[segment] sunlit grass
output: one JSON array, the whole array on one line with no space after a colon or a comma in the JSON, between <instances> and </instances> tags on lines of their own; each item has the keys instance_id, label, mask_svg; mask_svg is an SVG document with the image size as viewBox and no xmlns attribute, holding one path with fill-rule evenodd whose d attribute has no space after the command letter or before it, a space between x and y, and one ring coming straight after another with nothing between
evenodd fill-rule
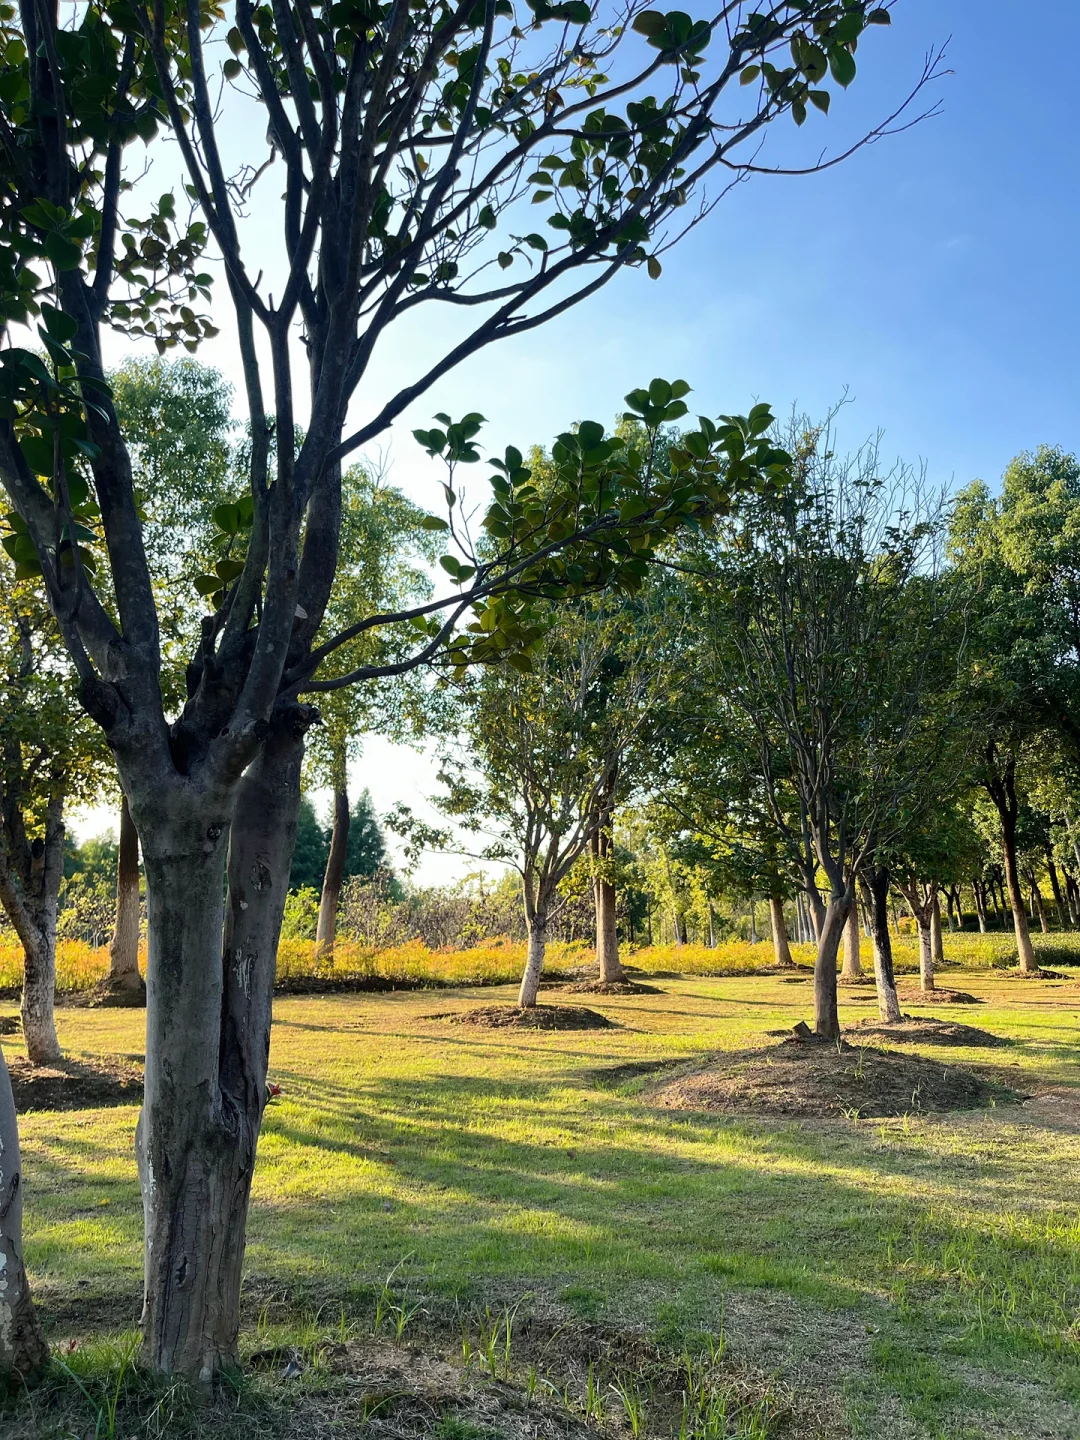
<instances>
[{"instance_id":1,"label":"sunlit grass","mask_svg":"<svg viewBox=\"0 0 1080 1440\"><path fill-rule=\"evenodd\" d=\"M1024 1436L1021 1409L1035 1386L1044 1435L1075 1436L1080 1391L1075 1329L1080 1308L1080 1156L1075 1125L1051 1126L1018 1109L858 1123L786 1122L654 1110L644 1082L608 1083L604 1067L765 1043L766 1033L807 1015L811 988L767 976L660 981L660 995L580 998L618 1023L607 1032L481 1032L431 1017L499 994L414 992L277 999L271 1066L283 1094L268 1110L254 1189L245 1286L252 1347L260 1314L287 1331L331 1314L366 1323L387 1274L424 1303L428 1325L449 1305L542 1304L609 1325L641 1327L674 1348L723 1324L732 1350L752 1360L794 1347L765 1329L773 1297L783 1297L792 1334L842 1355L814 1382L840 1390L857 1434L888 1435L898 1414L920 1434L965 1437L992 1413L998 1434ZM27 1248L36 1288L55 1337L105 1327L119 1333L133 1324L139 1304L141 1215L132 1146L136 1110L24 1115ZM980 970L962 976L984 1005L934 1011L1016 1039L1005 1051L933 1049L933 1059L989 1067L1014 1090L1077 1089L1077 984L1033 986ZM139 1053L143 1045L139 1012L60 1010L60 1038L72 1053ZM841 997L848 1020L874 1013L873 991Z\"/></svg>"}]
</instances>

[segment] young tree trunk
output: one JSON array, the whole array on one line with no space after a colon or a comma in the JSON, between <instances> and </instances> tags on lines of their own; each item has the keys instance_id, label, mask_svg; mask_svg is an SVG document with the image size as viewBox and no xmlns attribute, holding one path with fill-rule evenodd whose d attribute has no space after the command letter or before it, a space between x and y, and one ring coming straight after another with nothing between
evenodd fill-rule
<instances>
[{"instance_id":1,"label":"young tree trunk","mask_svg":"<svg viewBox=\"0 0 1080 1440\"><path fill-rule=\"evenodd\" d=\"M840 1035L837 996L837 960L841 941L852 903L851 896L831 894L819 936L814 976L815 1032L821 1038L838 1039Z\"/></svg>"},{"instance_id":2,"label":"young tree trunk","mask_svg":"<svg viewBox=\"0 0 1080 1440\"><path fill-rule=\"evenodd\" d=\"M519 990L518 1003L521 1008L532 1008L536 1006L544 962L547 938L547 913L546 906L538 902L528 921L528 941L526 965Z\"/></svg>"},{"instance_id":3,"label":"young tree trunk","mask_svg":"<svg viewBox=\"0 0 1080 1440\"><path fill-rule=\"evenodd\" d=\"M1080 920L1080 908L1078 908L1078 899L1080 899L1080 892L1072 875L1066 872L1065 879L1065 891L1068 908L1069 924L1075 928Z\"/></svg>"},{"instance_id":4,"label":"young tree trunk","mask_svg":"<svg viewBox=\"0 0 1080 1440\"><path fill-rule=\"evenodd\" d=\"M750 924L750 943L756 945L758 942L758 938L756 920L756 899L751 896L749 914Z\"/></svg>"},{"instance_id":5,"label":"young tree trunk","mask_svg":"<svg viewBox=\"0 0 1080 1440\"><path fill-rule=\"evenodd\" d=\"M935 969L944 964L943 942L940 903L940 893L936 884L933 888L930 916L930 924L933 958Z\"/></svg>"},{"instance_id":6,"label":"young tree trunk","mask_svg":"<svg viewBox=\"0 0 1080 1440\"><path fill-rule=\"evenodd\" d=\"M790 950L784 914L783 899L778 895L771 895L769 900L771 928L775 961L778 968L792 968L794 964Z\"/></svg>"},{"instance_id":7,"label":"young tree trunk","mask_svg":"<svg viewBox=\"0 0 1080 1440\"><path fill-rule=\"evenodd\" d=\"M933 945L932 922L929 914L915 916L918 931L920 958L920 986L923 992L932 992L936 989Z\"/></svg>"},{"instance_id":8,"label":"young tree trunk","mask_svg":"<svg viewBox=\"0 0 1080 1440\"><path fill-rule=\"evenodd\" d=\"M323 959L332 956L335 944L341 888L344 880L350 824L349 798L346 790L343 786L334 790L333 820L330 847L321 893L316 936L316 958Z\"/></svg>"},{"instance_id":9,"label":"young tree trunk","mask_svg":"<svg viewBox=\"0 0 1080 1440\"><path fill-rule=\"evenodd\" d=\"M15 1378L25 1380L39 1373L48 1361L49 1350L38 1323L24 1264L22 1238L22 1179L17 1118L6 1061L0 1048L0 1378L10 1383Z\"/></svg>"},{"instance_id":10,"label":"young tree trunk","mask_svg":"<svg viewBox=\"0 0 1080 1440\"><path fill-rule=\"evenodd\" d=\"M1068 916L1057 867L1051 855L1047 853L1046 860L1047 868L1052 890L1059 929L1066 928Z\"/></svg>"},{"instance_id":11,"label":"young tree trunk","mask_svg":"<svg viewBox=\"0 0 1080 1440\"><path fill-rule=\"evenodd\" d=\"M134 816L143 838L149 922L145 1100L136 1133L145 1227L144 1343L147 1361L160 1371L185 1377L205 1392L213 1388L221 1371L237 1366L240 1289L249 1194L266 1091L272 991L282 911L295 836L306 713L300 708L280 719L234 794L193 794L186 812L175 796L153 817L154 796L132 797ZM224 916L223 874L228 842L228 910Z\"/></svg>"},{"instance_id":12,"label":"young tree trunk","mask_svg":"<svg viewBox=\"0 0 1080 1440\"><path fill-rule=\"evenodd\" d=\"M145 1004L146 990L139 968L138 958L140 914L139 841L126 796L121 801L118 855L116 877L116 903L113 935L109 946L110 970L103 987L112 1002L140 1006Z\"/></svg>"},{"instance_id":13,"label":"young tree trunk","mask_svg":"<svg viewBox=\"0 0 1080 1440\"><path fill-rule=\"evenodd\" d=\"M821 899L820 893L815 885L806 891L807 907L813 930L812 942L820 942L827 910Z\"/></svg>"},{"instance_id":14,"label":"young tree trunk","mask_svg":"<svg viewBox=\"0 0 1080 1440\"><path fill-rule=\"evenodd\" d=\"M889 896L890 878L887 866L871 869L866 887L867 905L870 915L873 945L875 980L880 1019L885 1023L895 1023L901 1019L901 1011L896 989L889 921Z\"/></svg>"},{"instance_id":15,"label":"young tree trunk","mask_svg":"<svg viewBox=\"0 0 1080 1440\"><path fill-rule=\"evenodd\" d=\"M861 979L863 975L860 952L859 918L857 905L853 903L849 913L844 932L844 953L842 973L843 978L850 980Z\"/></svg>"},{"instance_id":16,"label":"young tree trunk","mask_svg":"<svg viewBox=\"0 0 1080 1440\"><path fill-rule=\"evenodd\" d=\"M1012 912L1015 936L1018 949L1018 960L1020 972L1027 974L1037 974L1039 967L1030 936L1028 920L1017 862L1015 835L1014 830L1003 835L1003 846L1006 883L1009 905Z\"/></svg>"},{"instance_id":17,"label":"young tree trunk","mask_svg":"<svg viewBox=\"0 0 1080 1440\"><path fill-rule=\"evenodd\" d=\"M55 1027L56 931L59 892L63 869L63 794L56 794L48 801L44 837L32 841L29 880L23 901L29 924L20 935L24 953L24 978L21 1006L22 1030L29 1060L36 1064L47 1064L62 1058Z\"/></svg>"},{"instance_id":18,"label":"young tree trunk","mask_svg":"<svg viewBox=\"0 0 1080 1440\"><path fill-rule=\"evenodd\" d=\"M1031 890L1034 914L1038 917L1041 933L1046 934L1050 929L1047 918L1045 906L1037 878L1033 870L1028 872Z\"/></svg>"},{"instance_id":19,"label":"young tree trunk","mask_svg":"<svg viewBox=\"0 0 1080 1440\"><path fill-rule=\"evenodd\" d=\"M610 877L610 864L613 847L610 812L601 811L590 842L594 863L594 877L593 882L597 960L600 982L604 984L617 983L626 979L619 956L616 910L616 889Z\"/></svg>"},{"instance_id":20,"label":"young tree trunk","mask_svg":"<svg viewBox=\"0 0 1080 1440\"><path fill-rule=\"evenodd\" d=\"M974 881L972 885L980 934L988 933L988 926L986 900L983 888L979 881Z\"/></svg>"}]
</instances>

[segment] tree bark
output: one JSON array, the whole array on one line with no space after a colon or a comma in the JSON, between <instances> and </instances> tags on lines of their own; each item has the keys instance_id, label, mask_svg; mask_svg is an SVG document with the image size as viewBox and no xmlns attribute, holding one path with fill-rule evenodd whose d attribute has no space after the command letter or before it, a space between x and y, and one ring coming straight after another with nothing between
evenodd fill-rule
<instances>
[{"instance_id":1,"label":"tree bark","mask_svg":"<svg viewBox=\"0 0 1080 1440\"><path fill-rule=\"evenodd\" d=\"M616 909L616 889L609 875L613 848L611 811L601 810L590 843L594 865L593 885L596 941L596 954L600 983L613 984L623 981L625 977L619 955Z\"/></svg>"},{"instance_id":2,"label":"tree bark","mask_svg":"<svg viewBox=\"0 0 1080 1440\"><path fill-rule=\"evenodd\" d=\"M1052 889L1059 928L1065 929L1068 921L1067 911L1057 868L1052 856L1047 854L1046 859L1047 869Z\"/></svg>"},{"instance_id":3,"label":"tree bark","mask_svg":"<svg viewBox=\"0 0 1080 1440\"><path fill-rule=\"evenodd\" d=\"M792 968L794 964L790 949L784 914L783 899L778 895L771 895L769 900L771 928L775 961L778 968Z\"/></svg>"},{"instance_id":4,"label":"tree bark","mask_svg":"<svg viewBox=\"0 0 1080 1440\"><path fill-rule=\"evenodd\" d=\"M821 1038L838 1039L840 1035L837 995L837 959L844 930L853 901L849 895L831 895L819 936L814 976L815 1032Z\"/></svg>"},{"instance_id":5,"label":"tree bark","mask_svg":"<svg viewBox=\"0 0 1080 1440\"><path fill-rule=\"evenodd\" d=\"M826 908L821 899L820 893L815 885L806 891L807 906L813 929L813 942L820 942L826 915Z\"/></svg>"},{"instance_id":6,"label":"tree bark","mask_svg":"<svg viewBox=\"0 0 1080 1440\"><path fill-rule=\"evenodd\" d=\"M143 836L149 919L145 1099L136 1137L145 1222L144 1346L149 1363L166 1374L183 1375L204 1391L213 1388L221 1371L237 1366L240 1288L248 1203L266 1089L272 991L281 918L296 828L303 727L287 717L274 730L240 782L232 804L228 795L192 794L186 813L173 795L168 814L145 826L133 795L133 808ZM223 871L228 840L228 914L224 915Z\"/></svg>"},{"instance_id":7,"label":"tree bark","mask_svg":"<svg viewBox=\"0 0 1080 1440\"><path fill-rule=\"evenodd\" d=\"M528 920L528 941L526 965L519 990L518 1003L521 1008L532 1008L536 1006L545 956L547 936L547 909L539 902Z\"/></svg>"},{"instance_id":8,"label":"tree bark","mask_svg":"<svg viewBox=\"0 0 1080 1440\"><path fill-rule=\"evenodd\" d=\"M985 893L979 881L974 881L972 885L977 915L979 930L982 934L988 933L988 923Z\"/></svg>"},{"instance_id":9,"label":"tree bark","mask_svg":"<svg viewBox=\"0 0 1080 1440\"><path fill-rule=\"evenodd\" d=\"M866 885L867 905L870 915L873 946L875 980L880 1019L885 1023L895 1023L901 1019L901 1011L896 989L889 919L890 874L887 866L871 869Z\"/></svg>"},{"instance_id":10,"label":"tree bark","mask_svg":"<svg viewBox=\"0 0 1080 1440\"><path fill-rule=\"evenodd\" d=\"M920 954L920 988L927 993L936 990L934 965L932 927L929 916L924 917L916 916Z\"/></svg>"},{"instance_id":11,"label":"tree bark","mask_svg":"<svg viewBox=\"0 0 1080 1440\"><path fill-rule=\"evenodd\" d=\"M44 836L32 841L29 880L23 902L31 924L20 936L24 952L24 979L21 1004L22 1030L29 1060L36 1064L48 1064L62 1058L55 1027L56 931L59 892L63 869L63 794L51 796L47 807Z\"/></svg>"},{"instance_id":12,"label":"tree bark","mask_svg":"<svg viewBox=\"0 0 1080 1440\"><path fill-rule=\"evenodd\" d=\"M0 1378L25 1380L39 1373L49 1360L49 1350L38 1323L24 1263L22 1237L22 1178L17 1118L6 1061L0 1048Z\"/></svg>"},{"instance_id":13,"label":"tree bark","mask_svg":"<svg viewBox=\"0 0 1080 1440\"><path fill-rule=\"evenodd\" d=\"M1018 949L1018 961L1020 972L1027 974L1037 974L1039 969L1030 936L1019 871L1016 840L1016 822L1019 808L1015 791L1015 762L1010 756L1000 773L992 767L986 782L986 787L998 810L1001 827L1004 866L1009 905L1013 914L1014 931Z\"/></svg>"},{"instance_id":14,"label":"tree bark","mask_svg":"<svg viewBox=\"0 0 1080 1440\"><path fill-rule=\"evenodd\" d=\"M933 891L930 915L930 926L933 960L935 968L944 965L943 941L940 902L940 891L935 884Z\"/></svg>"},{"instance_id":15,"label":"tree bark","mask_svg":"<svg viewBox=\"0 0 1080 1440\"><path fill-rule=\"evenodd\" d=\"M126 794L121 803L116 884L116 902L113 935L109 946L110 970L103 988L114 1003L121 1002L137 1005L145 1005L145 984L140 973L138 959L140 916L139 842Z\"/></svg>"},{"instance_id":16,"label":"tree bark","mask_svg":"<svg viewBox=\"0 0 1080 1440\"><path fill-rule=\"evenodd\" d=\"M860 952L859 919L857 905L853 903L849 913L844 932L844 953L842 977L849 980L862 978L863 974Z\"/></svg>"},{"instance_id":17,"label":"tree bark","mask_svg":"<svg viewBox=\"0 0 1080 1440\"><path fill-rule=\"evenodd\" d=\"M316 936L316 957L324 960L332 956L335 945L340 895L345 873L350 819L348 792L342 787L334 789L334 807L330 848L321 893Z\"/></svg>"},{"instance_id":18,"label":"tree bark","mask_svg":"<svg viewBox=\"0 0 1080 1440\"><path fill-rule=\"evenodd\" d=\"M1031 890L1034 914L1038 917L1041 933L1046 934L1050 929L1047 918L1044 900L1035 874L1033 870L1028 872Z\"/></svg>"}]
</instances>

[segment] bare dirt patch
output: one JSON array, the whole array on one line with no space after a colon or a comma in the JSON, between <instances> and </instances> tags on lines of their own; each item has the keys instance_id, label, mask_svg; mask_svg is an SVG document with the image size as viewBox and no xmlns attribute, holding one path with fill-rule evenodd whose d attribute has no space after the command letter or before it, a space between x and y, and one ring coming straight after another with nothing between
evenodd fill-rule
<instances>
[{"instance_id":1,"label":"bare dirt patch","mask_svg":"<svg viewBox=\"0 0 1080 1440\"><path fill-rule=\"evenodd\" d=\"M979 1028L958 1022L941 1020L935 1017L903 1016L900 1022L888 1023L870 1019L864 1020L849 1028L851 1033L860 1038L868 1036L883 1040L893 1039L903 1044L931 1044L994 1048L1010 1046L1012 1041Z\"/></svg>"},{"instance_id":2,"label":"bare dirt patch","mask_svg":"<svg viewBox=\"0 0 1080 1440\"><path fill-rule=\"evenodd\" d=\"M575 1030L613 1028L614 1023L603 1015L584 1006L539 1005L529 1008L507 1005L489 1005L455 1013L429 1017L484 1028L517 1028L551 1030Z\"/></svg>"},{"instance_id":3,"label":"bare dirt patch","mask_svg":"<svg viewBox=\"0 0 1080 1440\"><path fill-rule=\"evenodd\" d=\"M924 991L920 989L898 990L898 996L902 1003L925 1005L942 1004L955 1005L980 1004L984 1003L981 999L967 992L946 988L937 988L932 991Z\"/></svg>"},{"instance_id":4,"label":"bare dirt patch","mask_svg":"<svg viewBox=\"0 0 1080 1440\"><path fill-rule=\"evenodd\" d=\"M971 1109L1016 1101L1016 1094L961 1067L946 1066L920 1056L839 1042L791 1038L773 1047L735 1053L700 1070L659 1085L651 1094L652 1103L666 1108L818 1118L888 1117L914 1113Z\"/></svg>"},{"instance_id":5,"label":"bare dirt patch","mask_svg":"<svg viewBox=\"0 0 1080 1440\"><path fill-rule=\"evenodd\" d=\"M660 987L635 981L602 982L597 979L575 983L565 987L569 993L582 994L620 995L662 994Z\"/></svg>"},{"instance_id":6,"label":"bare dirt patch","mask_svg":"<svg viewBox=\"0 0 1080 1440\"><path fill-rule=\"evenodd\" d=\"M1001 978L1013 979L1023 981L1065 981L1073 978L1064 973L1050 969L1042 968L1035 971L1024 971L1016 967L1000 972Z\"/></svg>"},{"instance_id":7,"label":"bare dirt patch","mask_svg":"<svg viewBox=\"0 0 1080 1440\"><path fill-rule=\"evenodd\" d=\"M92 1061L68 1059L46 1065L33 1065L27 1059L16 1058L7 1062L17 1111L91 1109L105 1106L141 1104L143 1097L143 1070L128 1062L100 1057Z\"/></svg>"}]
</instances>

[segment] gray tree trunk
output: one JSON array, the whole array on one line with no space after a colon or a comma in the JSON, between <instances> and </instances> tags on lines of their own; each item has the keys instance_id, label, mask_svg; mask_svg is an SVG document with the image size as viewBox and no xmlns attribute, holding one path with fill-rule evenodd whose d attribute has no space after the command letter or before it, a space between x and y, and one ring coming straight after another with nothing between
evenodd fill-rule
<instances>
[{"instance_id":1,"label":"gray tree trunk","mask_svg":"<svg viewBox=\"0 0 1080 1440\"><path fill-rule=\"evenodd\" d=\"M30 925L20 936L24 952L24 979L21 1004L22 1029L28 1057L34 1064L47 1064L62 1058L55 1027L56 935L59 890L63 871L63 794L56 794L48 801L44 837L32 841L29 881L23 899Z\"/></svg>"},{"instance_id":2,"label":"gray tree trunk","mask_svg":"<svg viewBox=\"0 0 1080 1440\"><path fill-rule=\"evenodd\" d=\"M841 941L852 902L851 897L832 894L830 899L819 935L814 977L815 1033L822 1038L838 1039L840 1035L837 996L837 960Z\"/></svg>"},{"instance_id":3,"label":"gray tree trunk","mask_svg":"<svg viewBox=\"0 0 1080 1440\"><path fill-rule=\"evenodd\" d=\"M871 871L866 889L867 906L870 916L873 945L875 980L880 1019L885 1023L895 1023L901 1019L901 1011L896 989L889 919L889 870L881 867Z\"/></svg>"},{"instance_id":4,"label":"gray tree trunk","mask_svg":"<svg viewBox=\"0 0 1080 1440\"><path fill-rule=\"evenodd\" d=\"M1039 967L1032 943L1017 861L1015 839L1015 834L1010 834L1006 831L1003 837L1003 853L1008 899L1013 918L1014 932L1018 949L1018 963L1021 973L1037 974Z\"/></svg>"},{"instance_id":5,"label":"gray tree trunk","mask_svg":"<svg viewBox=\"0 0 1080 1440\"><path fill-rule=\"evenodd\" d=\"M931 941L935 968L944 964L943 941L940 904L940 893L936 885L933 890L930 915Z\"/></svg>"},{"instance_id":6,"label":"gray tree trunk","mask_svg":"<svg viewBox=\"0 0 1080 1440\"><path fill-rule=\"evenodd\" d=\"M612 818L610 811L601 811L590 842L595 867L593 883L596 939L596 954L600 982L606 984L617 983L626 979L619 956L616 909L616 890L609 873L613 847L611 828Z\"/></svg>"},{"instance_id":7,"label":"gray tree trunk","mask_svg":"<svg viewBox=\"0 0 1080 1440\"><path fill-rule=\"evenodd\" d=\"M1059 929L1065 929L1068 921L1068 916L1057 867L1051 855L1047 854L1046 858L1047 868L1053 894Z\"/></svg>"},{"instance_id":8,"label":"gray tree trunk","mask_svg":"<svg viewBox=\"0 0 1080 1440\"><path fill-rule=\"evenodd\" d=\"M321 892L316 939L316 954L319 959L332 956L335 947L340 895L345 873L348 837L351 821L348 794L342 787L334 790L334 808L330 848Z\"/></svg>"},{"instance_id":9,"label":"gray tree trunk","mask_svg":"<svg viewBox=\"0 0 1080 1440\"><path fill-rule=\"evenodd\" d=\"M1050 929L1048 922L1044 900L1035 874L1033 870L1029 874L1033 904L1033 910L1039 921L1041 933L1049 933Z\"/></svg>"},{"instance_id":10,"label":"gray tree trunk","mask_svg":"<svg viewBox=\"0 0 1080 1440\"><path fill-rule=\"evenodd\" d=\"M772 895L770 899L770 918L775 961L778 968L791 968L794 963L791 955L784 914L783 901L779 895Z\"/></svg>"},{"instance_id":11,"label":"gray tree trunk","mask_svg":"<svg viewBox=\"0 0 1080 1440\"><path fill-rule=\"evenodd\" d=\"M547 937L547 915L546 906L538 902L533 914L528 921L528 934L527 959L519 991L518 1003L521 1008L531 1008L536 1006L545 956Z\"/></svg>"},{"instance_id":12,"label":"gray tree trunk","mask_svg":"<svg viewBox=\"0 0 1080 1440\"><path fill-rule=\"evenodd\" d=\"M25 1380L39 1373L48 1361L49 1351L37 1320L24 1263L22 1239L22 1178L17 1118L6 1061L0 1048L0 1378Z\"/></svg>"},{"instance_id":13,"label":"gray tree trunk","mask_svg":"<svg viewBox=\"0 0 1080 1440\"><path fill-rule=\"evenodd\" d=\"M929 914L921 912L915 916L918 930L920 954L920 987L925 992L935 991L935 974L932 923Z\"/></svg>"},{"instance_id":14,"label":"gray tree trunk","mask_svg":"<svg viewBox=\"0 0 1080 1440\"><path fill-rule=\"evenodd\" d=\"M272 992L281 919L296 831L303 724L288 715L277 724L234 796L193 795L187 815L175 803L152 824L143 824L139 806L132 803L142 833L150 925L145 1099L136 1137L145 1221L144 1345L148 1362L163 1373L185 1376L203 1391L213 1388L222 1370L237 1366L240 1286L250 1188L265 1098ZM228 842L228 909L224 912L222 880Z\"/></svg>"},{"instance_id":15,"label":"gray tree trunk","mask_svg":"<svg viewBox=\"0 0 1080 1440\"><path fill-rule=\"evenodd\" d=\"M976 880L972 886L975 901L979 930L983 934L988 933L988 920L985 894L980 883Z\"/></svg>"},{"instance_id":16,"label":"gray tree trunk","mask_svg":"<svg viewBox=\"0 0 1080 1440\"><path fill-rule=\"evenodd\" d=\"M145 1005L145 985L139 970L138 957L140 917L139 841L128 802L124 795L121 806L116 883L116 904L113 935L109 946L110 968L104 988L112 1002Z\"/></svg>"},{"instance_id":17,"label":"gray tree trunk","mask_svg":"<svg viewBox=\"0 0 1080 1440\"><path fill-rule=\"evenodd\" d=\"M860 952L859 918L857 906L853 903L850 910L844 932L844 954L842 974L845 979L860 979L863 975Z\"/></svg>"}]
</instances>

